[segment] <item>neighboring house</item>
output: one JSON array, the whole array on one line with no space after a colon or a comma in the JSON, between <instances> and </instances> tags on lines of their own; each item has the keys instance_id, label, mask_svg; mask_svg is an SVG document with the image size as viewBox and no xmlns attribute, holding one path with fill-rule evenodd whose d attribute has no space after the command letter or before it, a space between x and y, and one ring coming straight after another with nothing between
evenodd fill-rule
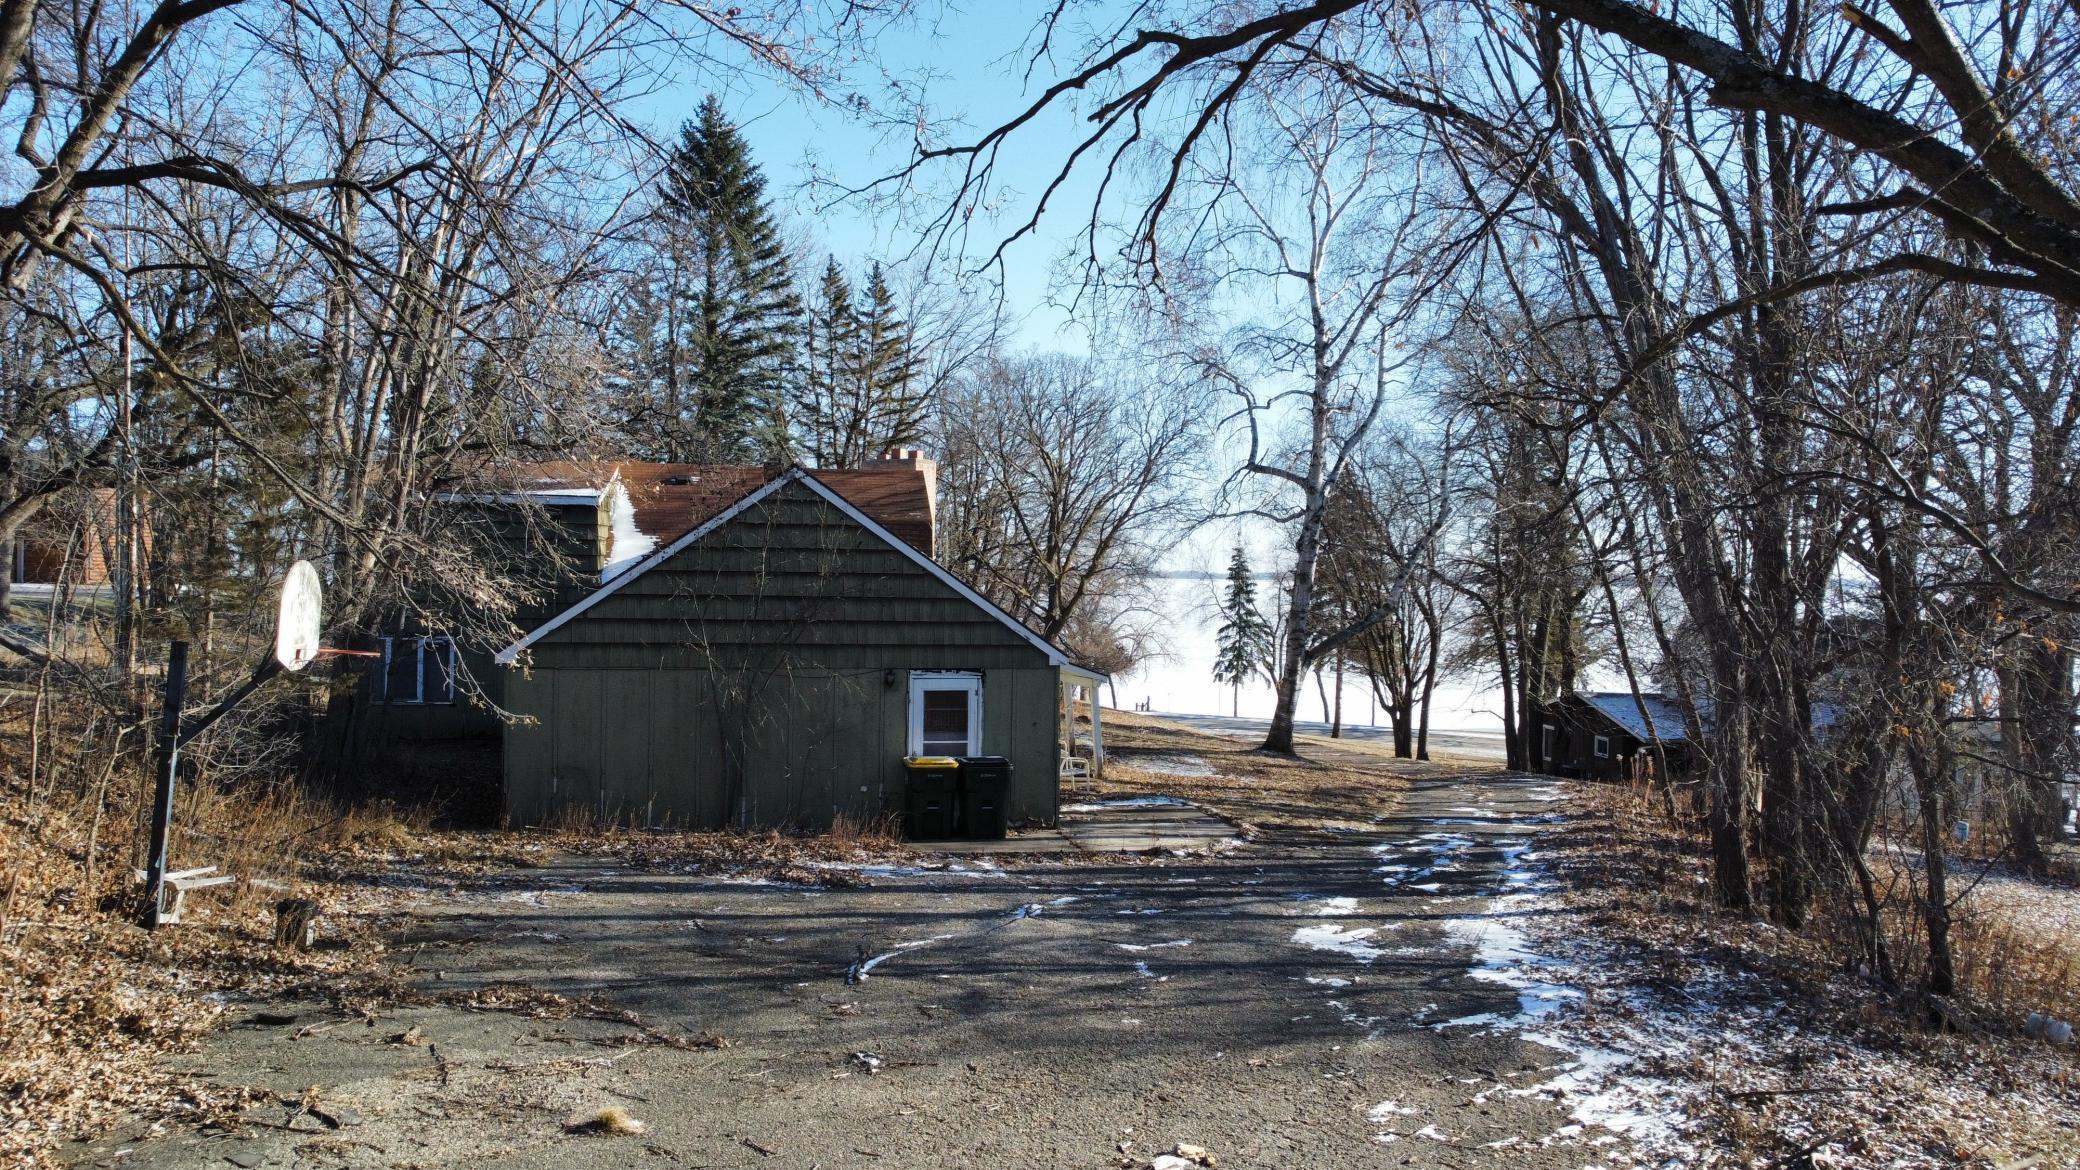
<instances>
[{"instance_id":1,"label":"neighboring house","mask_svg":"<svg viewBox=\"0 0 2080 1170\"><path fill-rule=\"evenodd\" d=\"M1654 755L1652 746L1659 744L1674 775L1685 772L1691 758L1683 709L1676 701L1660 693L1598 692L1568 694L1540 708L1537 723L1540 738L1531 746L1537 770L1554 775L1600 779L1629 778Z\"/></svg>"},{"instance_id":2,"label":"neighboring house","mask_svg":"<svg viewBox=\"0 0 2080 1170\"><path fill-rule=\"evenodd\" d=\"M569 815L647 825L825 827L841 816L864 821L900 807L905 754L1003 754L1015 767L1008 811L1013 822L1053 822L1063 754L1074 739L1067 693L1103 680L981 597L932 560L935 489L932 461L909 451L853 471L621 463L531 465L490 489L452 492L448 501L495 528L531 510L530 541L551 540L566 568L545 602L516 623L530 632L504 648L461 646L445 631L404 631L382 641L382 666L365 689L371 714L397 739L479 736L503 744L504 809L513 824L537 823Z\"/></svg>"},{"instance_id":3,"label":"neighboring house","mask_svg":"<svg viewBox=\"0 0 2080 1170\"><path fill-rule=\"evenodd\" d=\"M71 488L58 494L17 532L12 548L7 550L12 559L8 567L13 582L27 584L65 584L92 589L109 584L111 559L117 538L116 493L111 487Z\"/></svg>"}]
</instances>

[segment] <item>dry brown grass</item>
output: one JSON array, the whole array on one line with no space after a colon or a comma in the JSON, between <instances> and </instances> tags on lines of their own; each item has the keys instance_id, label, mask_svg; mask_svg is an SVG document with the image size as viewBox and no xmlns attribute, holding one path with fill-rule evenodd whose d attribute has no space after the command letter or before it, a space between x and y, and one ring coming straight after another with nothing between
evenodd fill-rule
<instances>
[{"instance_id":1,"label":"dry brown grass","mask_svg":"<svg viewBox=\"0 0 2080 1170\"><path fill-rule=\"evenodd\" d=\"M858 819L842 814L835 818L826 836L831 846L841 850L887 851L896 848L902 839L900 814L887 813L877 816Z\"/></svg>"},{"instance_id":2,"label":"dry brown grass","mask_svg":"<svg viewBox=\"0 0 2080 1170\"><path fill-rule=\"evenodd\" d=\"M1267 753L1239 740L1198 731L1146 715L1108 710L1104 716L1107 748L1115 754L1099 787L1100 797L1166 793L1199 802L1246 826L1292 829L1363 828L1391 812L1412 779L1495 771L1491 763L1443 758L1433 761L1398 760L1377 745L1303 737L1296 757ZM1156 752L1200 757L1214 770L1212 776L1179 776L1135 767L1136 753Z\"/></svg>"},{"instance_id":3,"label":"dry brown grass","mask_svg":"<svg viewBox=\"0 0 2080 1170\"><path fill-rule=\"evenodd\" d=\"M1687 929L1698 921L1711 920L1715 938L1739 947L1748 961L1793 983L1819 986L1833 972L1855 969L1865 962L1859 946L1861 904L1842 895L1822 900L1805 930L1789 931L1725 916L1711 900L1702 831L1691 824L1669 825L1659 795L1642 786L1578 786L1578 824L1567 863L1577 871L1577 887L1593 890L1652 929ZM2000 886L1975 884L1974 871L1953 864L1951 907L1957 1022L2012 1035L2030 1011L2046 1011L2065 1019L2080 1018L2080 890L2059 882L2036 886L1995 870ZM1877 848L1870 859L1882 912L1885 940L1901 989L1925 985L1927 938L1920 905L1923 887L1917 854ZM1898 998L1896 1025L1917 1029L1930 1023L1917 1000ZM2048 913L2046 907L2063 904L2065 914Z\"/></svg>"},{"instance_id":4,"label":"dry brown grass","mask_svg":"<svg viewBox=\"0 0 2080 1170\"><path fill-rule=\"evenodd\" d=\"M2080 1114L2080 1050L2048 1045L2019 1034L2027 1010L2078 1011L2071 969L2080 940L1984 890L1959 898L1955 933L1960 989L1939 1014L1915 991L1921 942L1912 903L1918 875L1895 858L1878 865L1891 952L1901 960L1900 987L1884 988L1864 966L1849 906L1823 903L1804 929L1794 931L1719 909L1711 895L1709 858L1697 826L1669 823L1657 794L1623 786L1575 785L1568 820L1540 851L1567 878L1563 941L1592 943L1595 969L1627 994L1668 995L1674 1013L1698 1034L1690 1055L1655 1071L1701 1090L1686 1107L1733 1165L1863 1168L1908 1164L1976 1167L2071 1166L2071 1130ZM2080 899L2080 890L2047 891L2053 898Z\"/></svg>"},{"instance_id":5,"label":"dry brown grass","mask_svg":"<svg viewBox=\"0 0 2080 1170\"><path fill-rule=\"evenodd\" d=\"M620 1136L640 1135L648 1130L646 1123L636 1118L626 1109L618 1105L610 1105L565 1123L565 1132Z\"/></svg>"}]
</instances>

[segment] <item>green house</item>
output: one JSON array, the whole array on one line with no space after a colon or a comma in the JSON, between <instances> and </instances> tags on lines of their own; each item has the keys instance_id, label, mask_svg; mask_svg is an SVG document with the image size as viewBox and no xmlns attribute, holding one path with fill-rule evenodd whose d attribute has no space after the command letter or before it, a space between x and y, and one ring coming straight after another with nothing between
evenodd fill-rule
<instances>
[{"instance_id":1,"label":"green house","mask_svg":"<svg viewBox=\"0 0 2080 1170\"><path fill-rule=\"evenodd\" d=\"M877 481L795 468L763 481L640 558L500 652L506 813L513 824L543 823L568 814L647 826L828 826L836 819L868 820L900 808L907 755L1001 755L1013 762L1010 820L1051 825L1057 816L1059 779L1076 737L1071 694L1103 680L959 581L929 556L929 525L906 541L860 502ZM1102 760L1102 727L1092 725L1092 749Z\"/></svg>"}]
</instances>

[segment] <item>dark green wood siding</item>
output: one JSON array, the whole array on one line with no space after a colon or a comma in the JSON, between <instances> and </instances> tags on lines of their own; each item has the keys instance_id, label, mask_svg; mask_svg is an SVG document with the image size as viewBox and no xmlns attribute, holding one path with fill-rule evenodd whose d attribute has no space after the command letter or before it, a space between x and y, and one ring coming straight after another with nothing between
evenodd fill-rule
<instances>
[{"instance_id":1,"label":"dark green wood siding","mask_svg":"<svg viewBox=\"0 0 2080 1170\"><path fill-rule=\"evenodd\" d=\"M505 688L506 706L523 719L506 732L508 812L517 823L540 822L569 807L635 824L827 826L834 816L871 817L900 804L910 670L973 670L984 675L983 750L1013 759L1012 817L1049 824L1055 819L1059 675L1043 652L797 482L789 485L536 642Z\"/></svg>"}]
</instances>

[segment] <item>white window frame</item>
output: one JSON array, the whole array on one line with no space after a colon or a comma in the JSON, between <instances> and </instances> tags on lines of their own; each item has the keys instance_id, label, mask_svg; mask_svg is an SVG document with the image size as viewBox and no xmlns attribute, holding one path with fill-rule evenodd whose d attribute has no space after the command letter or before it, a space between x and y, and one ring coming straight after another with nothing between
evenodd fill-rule
<instances>
[{"instance_id":1,"label":"white window frame","mask_svg":"<svg viewBox=\"0 0 2080 1170\"><path fill-rule=\"evenodd\" d=\"M908 732L907 751L911 756L922 755L923 735L923 694L927 691L944 691L965 690L969 697L968 713L969 721L968 750L959 754L982 755L983 721L983 677L980 672L964 671L910 671L909 679Z\"/></svg>"},{"instance_id":2,"label":"white window frame","mask_svg":"<svg viewBox=\"0 0 2080 1170\"><path fill-rule=\"evenodd\" d=\"M381 637L382 653L378 676L378 702L386 705L401 706L452 705L456 702L457 686L456 645L451 635L397 635ZM408 648L414 659L414 694L410 697L397 697L390 692L391 666L393 655L400 653L400 644ZM436 647L435 660L431 665L436 670L440 669L439 655L444 650L449 681L447 698L429 700L427 683L429 663L426 650L430 644Z\"/></svg>"},{"instance_id":3,"label":"white window frame","mask_svg":"<svg viewBox=\"0 0 2080 1170\"><path fill-rule=\"evenodd\" d=\"M1549 762L1555 759L1554 753L1556 745L1558 730L1555 724L1548 723L1542 724L1541 759Z\"/></svg>"},{"instance_id":4,"label":"white window frame","mask_svg":"<svg viewBox=\"0 0 2080 1170\"><path fill-rule=\"evenodd\" d=\"M1609 737L1604 735L1596 735L1593 739L1593 754L1600 759L1609 759L1611 755L1611 741Z\"/></svg>"}]
</instances>

